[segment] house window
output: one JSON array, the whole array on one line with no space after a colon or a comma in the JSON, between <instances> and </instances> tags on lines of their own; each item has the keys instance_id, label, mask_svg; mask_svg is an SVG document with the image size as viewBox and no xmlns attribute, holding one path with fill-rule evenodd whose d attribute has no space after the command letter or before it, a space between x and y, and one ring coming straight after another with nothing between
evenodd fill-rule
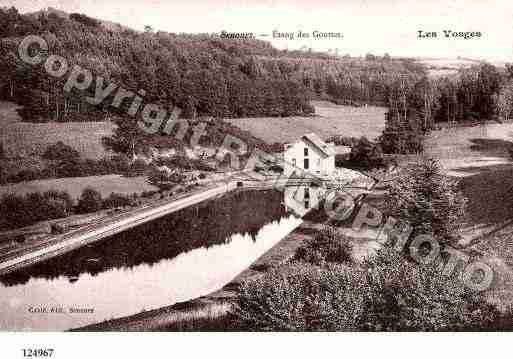
<instances>
[{"instance_id":1,"label":"house window","mask_svg":"<svg viewBox=\"0 0 513 359\"><path fill-rule=\"evenodd\" d=\"M317 159L317 166L320 167L321 163L321 159L319 159L321 158Z\"/></svg>"},{"instance_id":2,"label":"house window","mask_svg":"<svg viewBox=\"0 0 513 359\"><path fill-rule=\"evenodd\" d=\"M304 148L304 156L307 157L308 155L308 148Z\"/></svg>"},{"instance_id":3,"label":"house window","mask_svg":"<svg viewBox=\"0 0 513 359\"><path fill-rule=\"evenodd\" d=\"M306 158L304 160L304 167L305 171L307 169L309 169L309 160L310 159Z\"/></svg>"},{"instance_id":4,"label":"house window","mask_svg":"<svg viewBox=\"0 0 513 359\"><path fill-rule=\"evenodd\" d=\"M294 157L292 160L292 164L295 168L296 164L296 160Z\"/></svg>"}]
</instances>

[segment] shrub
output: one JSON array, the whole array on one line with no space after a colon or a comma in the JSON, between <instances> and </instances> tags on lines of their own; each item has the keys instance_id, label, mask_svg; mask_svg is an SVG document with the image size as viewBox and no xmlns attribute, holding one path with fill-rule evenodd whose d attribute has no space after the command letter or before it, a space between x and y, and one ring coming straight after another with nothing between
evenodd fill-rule
<instances>
[{"instance_id":1,"label":"shrub","mask_svg":"<svg viewBox=\"0 0 513 359\"><path fill-rule=\"evenodd\" d=\"M120 193L111 193L107 198L103 200L102 207L106 209L109 209L119 207L123 207L130 206L134 205L134 198Z\"/></svg>"},{"instance_id":2,"label":"shrub","mask_svg":"<svg viewBox=\"0 0 513 359\"><path fill-rule=\"evenodd\" d=\"M216 170L216 169L204 161L199 159L192 159L191 162L192 168L201 171L212 172Z\"/></svg>"},{"instance_id":3,"label":"shrub","mask_svg":"<svg viewBox=\"0 0 513 359\"><path fill-rule=\"evenodd\" d=\"M87 159L83 160L77 157L69 156L67 158L56 160L52 160L47 163L45 167L34 167L26 168L26 165L20 165L21 171L9 175L3 172L3 182L10 183L16 183L24 181L30 181L39 179L52 178L80 177L97 175L116 174L123 174L128 172L130 168L128 161L125 156L116 156L109 158L107 157L99 160ZM0 174L2 173L0 163Z\"/></svg>"},{"instance_id":4,"label":"shrub","mask_svg":"<svg viewBox=\"0 0 513 359\"><path fill-rule=\"evenodd\" d=\"M431 235L438 239L442 245L457 242L456 234L461 222L461 218L464 217L467 199L458 191L458 182L443 175L438 161L433 159L423 159L408 168L390 185L385 203L389 214L404 221L414 228L412 237L421 234Z\"/></svg>"},{"instance_id":5,"label":"shrub","mask_svg":"<svg viewBox=\"0 0 513 359\"><path fill-rule=\"evenodd\" d=\"M110 166L111 169L112 167L112 172L119 173L125 173L129 171L130 167L130 162L129 158L125 155L120 154L122 155L115 155L109 158L105 158L100 162L104 162L106 167Z\"/></svg>"},{"instance_id":6,"label":"shrub","mask_svg":"<svg viewBox=\"0 0 513 359\"><path fill-rule=\"evenodd\" d=\"M52 163L48 168L53 175L58 178L65 177L77 177L112 174L115 173L120 174L127 173L131 168L127 160L122 156L118 156L111 158L103 158L99 160L88 159L82 160L78 158L62 160L56 163ZM134 172L140 173L141 169L140 165L136 163L135 167L132 167ZM145 165L143 172L147 169L147 165Z\"/></svg>"},{"instance_id":7,"label":"shrub","mask_svg":"<svg viewBox=\"0 0 513 359\"><path fill-rule=\"evenodd\" d=\"M168 157L161 157L156 160L156 164L159 166L165 166L172 169L174 168L178 168L182 169L191 170L193 169L193 165L191 160L188 157L180 155L176 155L178 156Z\"/></svg>"},{"instance_id":8,"label":"shrub","mask_svg":"<svg viewBox=\"0 0 513 359\"><path fill-rule=\"evenodd\" d=\"M156 186L160 187L164 185L167 187L182 183L186 180L186 176L181 172L177 170L173 171L168 171L155 169L148 175L148 182Z\"/></svg>"},{"instance_id":9,"label":"shrub","mask_svg":"<svg viewBox=\"0 0 513 359\"><path fill-rule=\"evenodd\" d=\"M498 318L498 311L484 300L483 295L469 291L458 278L445 276L437 267L420 265L407 261L393 249L386 248L379 251L374 259L358 267L350 267L332 264L325 267L314 266L309 264L296 264L276 268L258 278L243 282L239 290L233 315L241 329L279 331L339 330L392 331L428 331L473 330L487 326Z\"/></svg>"},{"instance_id":10,"label":"shrub","mask_svg":"<svg viewBox=\"0 0 513 359\"><path fill-rule=\"evenodd\" d=\"M420 125L419 116L415 108L408 108L403 114L398 111L389 110L385 117L385 128L379 139L379 142L384 152L388 154L415 154L423 152L423 130Z\"/></svg>"},{"instance_id":11,"label":"shrub","mask_svg":"<svg viewBox=\"0 0 513 359\"><path fill-rule=\"evenodd\" d=\"M363 303L363 298L358 295L363 291L359 287L364 283L362 273L351 268L343 269L339 265L324 269L310 265L300 265L296 264L273 269L257 279L243 282L240 288L233 314L238 326L243 330L272 331L345 330L354 330L358 329L359 318L363 316L365 307Z\"/></svg>"},{"instance_id":12,"label":"shrub","mask_svg":"<svg viewBox=\"0 0 513 359\"><path fill-rule=\"evenodd\" d=\"M27 203L24 197L13 193L8 193L10 194L3 195L0 201L0 211L2 214L2 225L3 229L9 229L21 227L31 224L30 215L30 211L27 207Z\"/></svg>"},{"instance_id":13,"label":"shrub","mask_svg":"<svg viewBox=\"0 0 513 359\"><path fill-rule=\"evenodd\" d=\"M150 190L148 191L144 191L141 193L141 197L146 198L147 198L151 197L157 193L159 192L154 190Z\"/></svg>"},{"instance_id":14,"label":"shrub","mask_svg":"<svg viewBox=\"0 0 513 359\"><path fill-rule=\"evenodd\" d=\"M319 265L328 262L339 263L350 262L351 260L352 245L349 238L337 232L335 228L326 225L322 230L313 237L306 240L304 244L296 250L294 259L297 260Z\"/></svg>"},{"instance_id":15,"label":"shrub","mask_svg":"<svg viewBox=\"0 0 513 359\"><path fill-rule=\"evenodd\" d=\"M50 171L54 173L57 178L76 177L86 176L90 174L90 171L84 166L84 162L79 159L69 159L63 160L52 164L48 167Z\"/></svg>"},{"instance_id":16,"label":"shrub","mask_svg":"<svg viewBox=\"0 0 513 359\"><path fill-rule=\"evenodd\" d=\"M152 167L143 160L142 159L138 159L131 163L129 170L129 174L135 176L144 174L147 171Z\"/></svg>"},{"instance_id":17,"label":"shrub","mask_svg":"<svg viewBox=\"0 0 513 359\"><path fill-rule=\"evenodd\" d=\"M66 217L72 214L73 206L73 201L70 195L64 191L50 190L43 193L43 199L44 199L41 210L45 215L46 219L53 218L51 219Z\"/></svg>"},{"instance_id":18,"label":"shrub","mask_svg":"<svg viewBox=\"0 0 513 359\"><path fill-rule=\"evenodd\" d=\"M83 190L77 206L77 213L87 213L99 211L102 207L102 198L100 193L92 188L88 187Z\"/></svg>"},{"instance_id":19,"label":"shrub","mask_svg":"<svg viewBox=\"0 0 513 359\"><path fill-rule=\"evenodd\" d=\"M200 178L198 179L206 179L207 176L203 173L200 173L198 177Z\"/></svg>"},{"instance_id":20,"label":"shrub","mask_svg":"<svg viewBox=\"0 0 513 359\"><path fill-rule=\"evenodd\" d=\"M25 196L21 195L9 194L2 197L0 201L0 211L3 215L2 227L8 229L23 227L33 224L39 221L61 218L65 217L71 214L73 205L72 199L68 193L61 191L50 190L42 193L38 192L27 193Z\"/></svg>"},{"instance_id":21,"label":"shrub","mask_svg":"<svg viewBox=\"0 0 513 359\"><path fill-rule=\"evenodd\" d=\"M17 183L25 181L30 181L35 180L40 178L40 175L39 171L31 169L25 169L20 171L15 174L8 176L7 177L7 182L12 183Z\"/></svg>"},{"instance_id":22,"label":"shrub","mask_svg":"<svg viewBox=\"0 0 513 359\"><path fill-rule=\"evenodd\" d=\"M370 300L367 305L365 321L361 329L385 331L402 331L407 330L426 331L473 330L487 326L498 317L498 312L494 307L486 302L483 295L472 291L466 287L456 273L451 276L443 275L441 268L434 263L430 265L421 265L407 260L398 252L388 247L380 250L377 255L361 269L368 273L367 280Z\"/></svg>"},{"instance_id":23,"label":"shrub","mask_svg":"<svg viewBox=\"0 0 513 359\"><path fill-rule=\"evenodd\" d=\"M383 153L381 149L380 145L375 144L370 141L365 137L361 137L356 144L352 147L350 155L350 161L357 165L361 167L368 168L373 168L382 167L384 163Z\"/></svg>"},{"instance_id":24,"label":"shrub","mask_svg":"<svg viewBox=\"0 0 513 359\"><path fill-rule=\"evenodd\" d=\"M325 141L327 142L331 142L335 144L337 146L347 146L352 147L357 144L359 140L355 137L341 136L332 136Z\"/></svg>"},{"instance_id":25,"label":"shrub","mask_svg":"<svg viewBox=\"0 0 513 359\"><path fill-rule=\"evenodd\" d=\"M50 160L67 161L71 161L79 159L80 155L78 151L60 141L48 147L45 151L42 156L45 159Z\"/></svg>"}]
</instances>

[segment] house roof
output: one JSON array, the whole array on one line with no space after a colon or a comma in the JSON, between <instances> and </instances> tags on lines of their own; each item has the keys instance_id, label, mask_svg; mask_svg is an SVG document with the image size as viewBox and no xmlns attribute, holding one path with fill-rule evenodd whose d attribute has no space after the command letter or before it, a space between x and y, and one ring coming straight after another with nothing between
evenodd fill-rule
<instances>
[{"instance_id":1,"label":"house roof","mask_svg":"<svg viewBox=\"0 0 513 359\"><path fill-rule=\"evenodd\" d=\"M327 156L331 156L335 154L334 148L322 140L319 136L314 133L310 133L302 136L301 138L306 140L312 144L320 150L323 154Z\"/></svg>"}]
</instances>

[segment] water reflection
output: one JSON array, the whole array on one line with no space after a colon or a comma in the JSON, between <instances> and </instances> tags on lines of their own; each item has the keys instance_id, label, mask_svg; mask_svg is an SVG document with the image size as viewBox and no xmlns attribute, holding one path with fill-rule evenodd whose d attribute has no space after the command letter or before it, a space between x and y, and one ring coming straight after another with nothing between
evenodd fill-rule
<instances>
[{"instance_id":1,"label":"water reflection","mask_svg":"<svg viewBox=\"0 0 513 359\"><path fill-rule=\"evenodd\" d=\"M101 242L91 245L12 274L0 278L0 282L7 286L26 283L31 277L39 277L50 279L64 276L74 282L81 273L88 273L94 276L111 268L130 268L145 263L151 265L162 260L176 257L178 254L202 247L208 248L214 245L230 242L235 233L248 234L254 240L262 225L281 219L285 214L285 209L280 204L282 195L276 191L254 192L240 192L198 205L142 225L130 231L115 235Z\"/></svg>"},{"instance_id":2,"label":"water reflection","mask_svg":"<svg viewBox=\"0 0 513 359\"><path fill-rule=\"evenodd\" d=\"M290 186L284 188L284 200L285 210L301 217L305 216L311 210L319 207L321 201L326 194L326 190L320 187L302 186Z\"/></svg>"},{"instance_id":3,"label":"water reflection","mask_svg":"<svg viewBox=\"0 0 513 359\"><path fill-rule=\"evenodd\" d=\"M0 279L0 328L14 330L30 329L35 330L58 330L81 326L112 318L133 314L145 309L152 309L204 295L223 286L298 225L302 220L288 213L283 205L283 194L275 190L234 193L173 214L97 243L6 276ZM62 308L63 313L30 313L34 307ZM84 314L69 314L69 308L93 308L95 312Z\"/></svg>"}]
</instances>

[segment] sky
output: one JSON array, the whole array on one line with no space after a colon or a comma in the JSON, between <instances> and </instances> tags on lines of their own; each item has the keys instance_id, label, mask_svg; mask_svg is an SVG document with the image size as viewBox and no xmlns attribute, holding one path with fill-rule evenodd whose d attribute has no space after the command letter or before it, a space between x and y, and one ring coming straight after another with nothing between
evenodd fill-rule
<instances>
[{"instance_id":1,"label":"sky","mask_svg":"<svg viewBox=\"0 0 513 359\"><path fill-rule=\"evenodd\" d=\"M188 0L184 1L166 0L0 0L0 6L15 6L22 13L52 7L68 12L78 12L89 16L111 21L142 31L147 24L157 30L179 33L218 33L222 31L263 33L271 35L261 39L269 40L278 48L298 49L304 47L322 51L330 51L357 56L371 53L379 55L387 53L393 56L435 57L461 57L499 61L513 61L513 0L433 0L429 1L401 0L317 0L313 1L295 0ZM282 32L339 32L344 35L342 39L272 39L273 29ZM443 29L458 32L474 31L484 34L479 38L470 39L456 38L447 39L442 37ZM418 39L418 30L440 33L437 39Z\"/></svg>"}]
</instances>

